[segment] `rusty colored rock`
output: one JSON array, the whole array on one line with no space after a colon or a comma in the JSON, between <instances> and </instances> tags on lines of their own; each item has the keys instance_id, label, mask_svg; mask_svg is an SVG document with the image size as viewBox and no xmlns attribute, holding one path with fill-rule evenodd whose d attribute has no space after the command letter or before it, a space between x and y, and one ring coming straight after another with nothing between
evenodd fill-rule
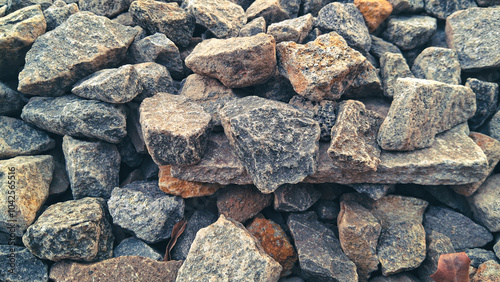
<instances>
[{"instance_id":1,"label":"rusty colored rock","mask_svg":"<svg viewBox=\"0 0 500 282\"><path fill-rule=\"evenodd\" d=\"M171 176L171 166L166 165L164 166L160 166L159 179L159 186L162 191L169 194L179 196L183 198L188 198L212 195L222 186L218 184L197 182L192 182L175 178Z\"/></svg>"},{"instance_id":2,"label":"rusty colored rock","mask_svg":"<svg viewBox=\"0 0 500 282\"><path fill-rule=\"evenodd\" d=\"M392 13L393 9L391 3L386 0L355 0L354 3L359 10L362 14L365 20L367 26L370 32L375 31L379 26Z\"/></svg>"},{"instance_id":3,"label":"rusty colored rock","mask_svg":"<svg viewBox=\"0 0 500 282\"><path fill-rule=\"evenodd\" d=\"M219 191L217 198L217 206L220 214L222 214L239 222L243 222L253 217L266 207L271 205L273 200L273 194L262 194L259 190L252 186L229 186Z\"/></svg>"}]
</instances>

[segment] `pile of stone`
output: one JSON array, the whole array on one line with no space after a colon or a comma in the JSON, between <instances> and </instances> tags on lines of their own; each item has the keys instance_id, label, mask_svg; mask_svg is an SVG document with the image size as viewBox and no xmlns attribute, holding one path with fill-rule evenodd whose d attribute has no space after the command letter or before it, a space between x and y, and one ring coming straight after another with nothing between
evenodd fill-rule
<instances>
[{"instance_id":1,"label":"pile of stone","mask_svg":"<svg viewBox=\"0 0 500 282\"><path fill-rule=\"evenodd\" d=\"M470 277L473 281L500 281L500 169L500 109L498 105L500 74L500 5L499 0L360 0L335 2L328 0L229 0L119 1L105 0L0 0L0 281L186 281L431 281L440 255L465 251L471 260Z\"/></svg>"}]
</instances>

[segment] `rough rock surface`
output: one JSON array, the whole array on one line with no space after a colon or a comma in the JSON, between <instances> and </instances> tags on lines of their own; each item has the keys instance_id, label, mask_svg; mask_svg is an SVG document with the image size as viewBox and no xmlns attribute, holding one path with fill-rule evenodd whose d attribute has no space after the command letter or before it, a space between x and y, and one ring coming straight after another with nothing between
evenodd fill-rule
<instances>
[{"instance_id":1,"label":"rough rock surface","mask_svg":"<svg viewBox=\"0 0 500 282\"><path fill-rule=\"evenodd\" d=\"M5 116L14 116L18 114L22 109L25 103L21 97L20 93L12 89L4 83L0 82L0 115Z\"/></svg>"},{"instance_id":2,"label":"rough rock surface","mask_svg":"<svg viewBox=\"0 0 500 282\"><path fill-rule=\"evenodd\" d=\"M490 136L500 141L500 110L496 112L488 123L487 126L487 128L489 135Z\"/></svg>"},{"instance_id":3,"label":"rough rock surface","mask_svg":"<svg viewBox=\"0 0 500 282\"><path fill-rule=\"evenodd\" d=\"M494 260L490 260L482 264L478 267L477 271L472 280L472 282L491 281L496 281L500 280L500 264Z\"/></svg>"},{"instance_id":4,"label":"rough rock surface","mask_svg":"<svg viewBox=\"0 0 500 282\"><path fill-rule=\"evenodd\" d=\"M436 19L428 16L415 15L410 17L406 16L395 16L389 19L386 30L382 33L382 37L388 41L396 45L403 50L409 50L423 45L429 41L431 37L436 31L437 27L437 23Z\"/></svg>"},{"instance_id":5,"label":"rough rock surface","mask_svg":"<svg viewBox=\"0 0 500 282\"><path fill-rule=\"evenodd\" d=\"M394 185L392 184L377 184L365 183L361 183L357 184L356 183L352 184L347 184L359 193L361 193L365 194L374 200L378 200L387 194L388 194L389 191L394 189Z\"/></svg>"},{"instance_id":6,"label":"rough rock surface","mask_svg":"<svg viewBox=\"0 0 500 282\"><path fill-rule=\"evenodd\" d=\"M103 260L111 257L114 238L110 224L107 218L106 203L103 199L87 197L79 200L71 200L54 204L48 207L40 216L35 223L31 225L23 236L23 244L36 256L40 258L55 261L66 259L85 261L94 261Z\"/></svg>"},{"instance_id":7,"label":"rough rock surface","mask_svg":"<svg viewBox=\"0 0 500 282\"><path fill-rule=\"evenodd\" d=\"M160 190L166 193L184 198L188 198L205 196L214 194L222 185L212 183L192 182L184 180L179 179L171 176L171 166L166 165L159 167L159 183L158 183Z\"/></svg>"},{"instance_id":8,"label":"rough rock surface","mask_svg":"<svg viewBox=\"0 0 500 282\"><path fill-rule=\"evenodd\" d=\"M426 241L427 245L426 250L426 258L418 269L418 276L422 282L433 282L436 281L429 276L433 274L437 271L439 258L443 254L454 253L455 251L452 244L450 239L446 236L436 231L432 231L426 234Z\"/></svg>"},{"instance_id":9,"label":"rough rock surface","mask_svg":"<svg viewBox=\"0 0 500 282\"><path fill-rule=\"evenodd\" d=\"M220 214L239 222L243 222L253 217L266 207L271 205L273 201L273 196L270 194L263 194L252 186L229 186L219 191L217 198L217 206Z\"/></svg>"},{"instance_id":10,"label":"rough rock surface","mask_svg":"<svg viewBox=\"0 0 500 282\"><path fill-rule=\"evenodd\" d=\"M127 49L138 32L137 30L111 21L107 18L95 15L89 12L81 12L70 16L67 20L54 30L39 37L28 52L26 56L26 63L19 76L19 83L18 90L24 93L45 96L60 96L69 90L75 82L101 69L113 67L119 63L125 58Z\"/></svg>"},{"instance_id":11,"label":"rough rock surface","mask_svg":"<svg viewBox=\"0 0 500 282\"><path fill-rule=\"evenodd\" d=\"M336 120L336 116L335 111L336 111L337 103L328 100L314 101L309 100L299 95L294 95L288 103L294 106L307 110L311 111L313 114L313 119L317 121L320 125L321 131L320 139L323 141L329 141L331 138L331 130L334 125Z\"/></svg>"},{"instance_id":12,"label":"rough rock surface","mask_svg":"<svg viewBox=\"0 0 500 282\"><path fill-rule=\"evenodd\" d=\"M259 17L263 17L268 25L288 19L298 12L299 9L300 1L294 0L290 1L280 0L255 0L246 10L246 15L249 21ZM287 3L292 5L297 7L291 11L287 8Z\"/></svg>"},{"instance_id":13,"label":"rough rock surface","mask_svg":"<svg viewBox=\"0 0 500 282\"><path fill-rule=\"evenodd\" d=\"M363 65L362 69L364 69L353 81L349 87L348 87L343 96L346 98L350 98L357 99L365 97L377 97L381 96L382 92L382 87L381 82L379 76L379 72L370 61L367 60ZM367 59L369 57L367 54Z\"/></svg>"},{"instance_id":14,"label":"rough rock surface","mask_svg":"<svg viewBox=\"0 0 500 282\"><path fill-rule=\"evenodd\" d=\"M275 40L272 36L264 34L258 34L250 37L238 37L226 39L214 39L206 40L196 46L189 56L185 60L186 66L198 74L216 78L220 80L227 88L240 88L263 83L273 75L276 64L276 47Z\"/></svg>"},{"instance_id":15,"label":"rough rock surface","mask_svg":"<svg viewBox=\"0 0 500 282\"><path fill-rule=\"evenodd\" d=\"M380 58L380 75L382 80L384 96L391 98L394 98L395 90L395 85L398 78L415 78L409 67L405 59L401 53L385 52Z\"/></svg>"},{"instance_id":16,"label":"rough rock surface","mask_svg":"<svg viewBox=\"0 0 500 282\"><path fill-rule=\"evenodd\" d=\"M451 49L438 47L428 47L421 52L414 61L411 71L417 78L440 81L444 83L461 85L461 70L457 55L455 51Z\"/></svg>"},{"instance_id":17,"label":"rough rock surface","mask_svg":"<svg viewBox=\"0 0 500 282\"><path fill-rule=\"evenodd\" d=\"M310 118L307 113L282 102L273 101L253 96L249 96L244 98L235 100L226 104L219 114L226 134L236 154L242 162L258 189L265 193L271 193L281 185L287 183L294 184L299 182L316 170L316 161L318 150L318 143L320 135L320 129L318 123Z\"/></svg>"},{"instance_id":18,"label":"rough rock surface","mask_svg":"<svg viewBox=\"0 0 500 282\"><path fill-rule=\"evenodd\" d=\"M175 94L177 90L173 85L173 81L169 72L165 66L152 62L147 62L145 63L135 64L134 67L139 77L139 79L143 89L141 93L133 99L137 101L142 101L146 98L151 97L158 93L163 92Z\"/></svg>"},{"instance_id":19,"label":"rough rock surface","mask_svg":"<svg viewBox=\"0 0 500 282\"><path fill-rule=\"evenodd\" d=\"M479 80L474 78L468 78L465 85L472 89L476 96L476 111L474 116L469 119L469 127L473 130L477 129L490 117L496 112L497 108L498 101L499 95L499 86L497 83L493 83Z\"/></svg>"},{"instance_id":20,"label":"rough rock surface","mask_svg":"<svg viewBox=\"0 0 500 282\"><path fill-rule=\"evenodd\" d=\"M44 282L48 281L48 265L36 257L27 249L23 247L17 246L0 245L0 264L4 266L0 270L0 277L5 281L21 281ZM11 258L15 258L13 264Z\"/></svg>"},{"instance_id":21,"label":"rough rock surface","mask_svg":"<svg viewBox=\"0 0 500 282\"><path fill-rule=\"evenodd\" d=\"M43 11L47 25L47 32L54 29L68 19L71 15L76 13L80 11L76 3L67 4L61 0L55 0L50 7Z\"/></svg>"},{"instance_id":22,"label":"rough rock surface","mask_svg":"<svg viewBox=\"0 0 500 282\"><path fill-rule=\"evenodd\" d=\"M419 148L425 148L431 146L434 142L436 134L449 129L456 125L465 121L474 115L476 108L475 95L470 88L458 85L456 86L434 81L409 78L398 78L394 87L395 94L387 117L381 125L377 138L378 143L382 149L389 150L413 150Z\"/></svg>"},{"instance_id":23,"label":"rough rock surface","mask_svg":"<svg viewBox=\"0 0 500 282\"><path fill-rule=\"evenodd\" d=\"M496 232L500 231L500 209L498 205L498 200L500 196L500 174L494 174L487 179L472 196L468 197L469 203L471 207L475 220L485 226L491 232Z\"/></svg>"},{"instance_id":24,"label":"rough rock surface","mask_svg":"<svg viewBox=\"0 0 500 282\"><path fill-rule=\"evenodd\" d=\"M391 43L384 40L383 39L373 35L371 35L371 38L372 42L370 50L370 54L373 54L376 58L380 58L386 53L396 53L401 54L401 52L398 47Z\"/></svg>"},{"instance_id":25,"label":"rough rock surface","mask_svg":"<svg viewBox=\"0 0 500 282\"><path fill-rule=\"evenodd\" d=\"M392 12L393 8L390 2L385 0L355 0L354 3L358 9L359 9L363 16L366 24L370 32L374 32L389 16Z\"/></svg>"},{"instance_id":26,"label":"rough rock surface","mask_svg":"<svg viewBox=\"0 0 500 282\"><path fill-rule=\"evenodd\" d=\"M127 9L131 2L127 1L101 0L79 0L78 5L81 11L88 11L93 13L99 16L104 16L110 18L114 17Z\"/></svg>"},{"instance_id":27,"label":"rough rock surface","mask_svg":"<svg viewBox=\"0 0 500 282\"><path fill-rule=\"evenodd\" d=\"M125 186L121 188L116 187L112 192L108 201L109 211L115 224L128 231L138 238L148 243L155 243L162 240L168 239L171 235L173 227L177 222L181 220L184 214L184 200L180 197L168 195L160 190L156 182L137 181Z\"/></svg>"},{"instance_id":28,"label":"rough rock surface","mask_svg":"<svg viewBox=\"0 0 500 282\"><path fill-rule=\"evenodd\" d=\"M445 20L449 16L455 12L461 10L465 10L472 7L477 7L476 1L470 0L453 0L449 1L429 0L425 0L425 11L430 15L435 17L439 19Z\"/></svg>"},{"instance_id":29,"label":"rough rock surface","mask_svg":"<svg viewBox=\"0 0 500 282\"><path fill-rule=\"evenodd\" d=\"M266 22L264 18L262 17L258 17L249 22L240 29L239 34L240 37L248 37L256 35L260 33L265 33L266 31Z\"/></svg>"},{"instance_id":30,"label":"rough rock surface","mask_svg":"<svg viewBox=\"0 0 500 282\"><path fill-rule=\"evenodd\" d=\"M392 4L393 8L393 14L398 14L403 12L406 13L412 13L422 11L424 8L424 1L422 0L387 0Z\"/></svg>"},{"instance_id":31,"label":"rough rock surface","mask_svg":"<svg viewBox=\"0 0 500 282\"><path fill-rule=\"evenodd\" d=\"M302 43L312 29L314 20L312 14L308 14L294 19L285 20L278 23L274 23L270 25L267 30L267 33L273 36L278 44L279 43L285 41L292 41L298 43Z\"/></svg>"},{"instance_id":32,"label":"rough rock surface","mask_svg":"<svg viewBox=\"0 0 500 282\"><path fill-rule=\"evenodd\" d=\"M163 256L158 252L142 241L138 239L133 237L129 237L121 241L119 245L114 249L113 253L113 257L128 256L135 256L146 257L155 260L163 260Z\"/></svg>"},{"instance_id":33,"label":"rough rock surface","mask_svg":"<svg viewBox=\"0 0 500 282\"><path fill-rule=\"evenodd\" d=\"M176 280L181 281L223 280L232 281L252 280L255 281L277 281L283 268L276 261L266 254L257 239L246 230L243 225L221 215L217 222L207 227L202 229L198 232L187 257L180 269Z\"/></svg>"},{"instance_id":34,"label":"rough rock surface","mask_svg":"<svg viewBox=\"0 0 500 282\"><path fill-rule=\"evenodd\" d=\"M479 267L480 265L489 260L493 260L498 262L498 259L493 251L486 250L481 248L476 248L472 249L467 249L464 251L467 255L471 261L471 266L475 268Z\"/></svg>"},{"instance_id":35,"label":"rough rock surface","mask_svg":"<svg viewBox=\"0 0 500 282\"><path fill-rule=\"evenodd\" d=\"M310 208L321 197L321 193L311 184L300 183L298 184L285 184L279 187L274 193L274 208L276 211L295 212L300 211L304 211Z\"/></svg>"}]
</instances>

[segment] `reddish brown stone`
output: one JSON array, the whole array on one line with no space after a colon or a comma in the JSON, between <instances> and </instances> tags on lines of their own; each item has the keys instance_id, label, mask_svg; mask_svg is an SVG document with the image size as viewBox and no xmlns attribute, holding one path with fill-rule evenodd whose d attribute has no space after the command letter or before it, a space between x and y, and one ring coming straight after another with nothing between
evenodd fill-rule
<instances>
[{"instance_id":1,"label":"reddish brown stone","mask_svg":"<svg viewBox=\"0 0 500 282\"><path fill-rule=\"evenodd\" d=\"M485 262L478 267L477 271L472 280L472 282L491 282L500 281L500 264L493 260L490 260Z\"/></svg>"},{"instance_id":2,"label":"reddish brown stone","mask_svg":"<svg viewBox=\"0 0 500 282\"><path fill-rule=\"evenodd\" d=\"M164 192L173 195L179 196L183 198L188 198L204 196L211 195L215 193L222 186L218 184L197 182L192 182L175 178L171 176L171 166L167 165L165 166L160 166L159 177L159 188Z\"/></svg>"},{"instance_id":3,"label":"reddish brown stone","mask_svg":"<svg viewBox=\"0 0 500 282\"><path fill-rule=\"evenodd\" d=\"M386 0L354 0L354 4L355 4L362 14L365 20L367 26L370 32L375 31L384 20L392 13L393 9L391 3Z\"/></svg>"},{"instance_id":4,"label":"reddish brown stone","mask_svg":"<svg viewBox=\"0 0 500 282\"><path fill-rule=\"evenodd\" d=\"M220 191L217 197L217 205L219 213L240 222L243 222L253 217L263 209L271 204L273 200L272 194L262 194L258 189L253 186L245 185L247 186L230 186Z\"/></svg>"}]
</instances>

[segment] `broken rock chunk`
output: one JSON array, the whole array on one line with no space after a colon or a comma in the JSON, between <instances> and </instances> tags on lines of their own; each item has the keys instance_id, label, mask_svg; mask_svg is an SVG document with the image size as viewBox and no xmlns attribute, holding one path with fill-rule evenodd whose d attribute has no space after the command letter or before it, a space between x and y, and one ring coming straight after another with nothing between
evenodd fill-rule
<instances>
[{"instance_id":1,"label":"broken rock chunk","mask_svg":"<svg viewBox=\"0 0 500 282\"><path fill-rule=\"evenodd\" d=\"M451 49L438 47L428 47L421 52L414 61L411 71L417 78L440 81L444 83L460 85L461 83L461 70L457 55L455 51Z\"/></svg>"},{"instance_id":2,"label":"broken rock chunk","mask_svg":"<svg viewBox=\"0 0 500 282\"><path fill-rule=\"evenodd\" d=\"M410 17L406 16L395 16L389 19L386 30L383 32L382 37L392 43L393 43L403 50L409 50L423 45L428 42L437 29L437 22L434 17L415 15Z\"/></svg>"}]
</instances>

